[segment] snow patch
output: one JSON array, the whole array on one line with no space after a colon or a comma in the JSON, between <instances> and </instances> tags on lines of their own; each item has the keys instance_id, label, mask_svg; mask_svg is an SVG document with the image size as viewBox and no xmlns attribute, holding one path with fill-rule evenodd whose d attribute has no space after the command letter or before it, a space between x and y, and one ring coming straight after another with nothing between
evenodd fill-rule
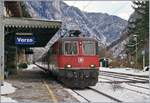
<instances>
[{"instance_id":1,"label":"snow patch","mask_svg":"<svg viewBox=\"0 0 150 103\"><path fill-rule=\"evenodd\" d=\"M13 93L16 91L16 88L13 87L12 84L5 82L4 82L2 87L1 85L1 95Z\"/></svg>"},{"instance_id":2,"label":"snow patch","mask_svg":"<svg viewBox=\"0 0 150 103\"><path fill-rule=\"evenodd\" d=\"M19 103L11 98L3 96L1 96L1 101L0 102L3 103Z\"/></svg>"},{"instance_id":3,"label":"snow patch","mask_svg":"<svg viewBox=\"0 0 150 103\"><path fill-rule=\"evenodd\" d=\"M4 81L3 86L1 86L0 90L1 88L0 93L2 95L4 95L14 93L16 90L17 89L13 87L12 84L5 82ZM3 96L1 96L0 103L18 103L18 102L14 100L9 97Z\"/></svg>"}]
</instances>

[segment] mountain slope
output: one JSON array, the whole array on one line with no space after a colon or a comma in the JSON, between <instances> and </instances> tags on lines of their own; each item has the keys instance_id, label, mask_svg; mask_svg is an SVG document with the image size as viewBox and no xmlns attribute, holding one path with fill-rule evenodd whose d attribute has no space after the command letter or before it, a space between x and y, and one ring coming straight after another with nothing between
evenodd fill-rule
<instances>
[{"instance_id":1,"label":"mountain slope","mask_svg":"<svg viewBox=\"0 0 150 103\"><path fill-rule=\"evenodd\" d=\"M58 0L56 0L51 1L27 1L25 2L27 6L29 12L32 17L37 18L47 19L52 20L61 19L65 28L67 28L71 29L75 27L81 29L82 32L87 36L91 36L97 38L98 41L99 39L99 43L106 46L107 45L111 44L113 40L114 41L117 40L121 35L122 30L127 26L127 21L124 20L116 16L108 15L109 14L95 13L91 13L83 12L77 8L72 6L69 6L63 2Z\"/></svg>"}]
</instances>

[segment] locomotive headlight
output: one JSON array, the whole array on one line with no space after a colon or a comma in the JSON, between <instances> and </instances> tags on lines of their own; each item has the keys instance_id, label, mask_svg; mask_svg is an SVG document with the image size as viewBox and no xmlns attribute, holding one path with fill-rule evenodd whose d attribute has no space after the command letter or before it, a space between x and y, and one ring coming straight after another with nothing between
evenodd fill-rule
<instances>
[{"instance_id":1,"label":"locomotive headlight","mask_svg":"<svg viewBox=\"0 0 150 103\"><path fill-rule=\"evenodd\" d=\"M93 68L96 66L93 64L91 64L90 67Z\"/></svg>"},{"instance_id":2,"label":"locomotive headlight","mask_svg":"<svg viewBox=\"0 0 150 103\"><path fill-rule=\"evenodd\" d=\"M71 65L67 65L67 68L71 68Z\"/></svg>"}]
</instances>

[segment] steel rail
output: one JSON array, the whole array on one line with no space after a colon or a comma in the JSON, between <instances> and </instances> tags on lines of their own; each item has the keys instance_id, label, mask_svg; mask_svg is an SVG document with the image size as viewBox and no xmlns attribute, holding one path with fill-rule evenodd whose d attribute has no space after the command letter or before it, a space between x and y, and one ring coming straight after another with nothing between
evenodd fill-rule
<instances>
[{"instance_id":1,"label":"steel rail","mask_svg":"<svg viewBox=\"0 0 150 103\"><path fill-rule=\"evenodd\" d=\"M148 89L149 91L149 88L145 87L132 84L128 84L128 85L137 87L145 89Z\"/></svg>"},{"instance_id":2,"label":"steel rail","mask_svg":"<svg viewBox=\"0 0 150 103\"><path fill-rule=\"evenodd\" d=\"M125 89L135 92L142 94L144 94L150 96L150 94L145 93L138 91L127 88L123 87ZM122 87L122 86L121 85L121 87Z\"/></svg>"},{"instance_id":3,"label":"steel rail","mask_svg":"<svg viewBox=\"0 0 150 103\"><path fill-rule=\"evenodd\" d=\"M89 103L91 103L91 101L83 96L79 93L72 89L72 91L84 99Z\"/></svg>"},{"instance_id":4,"label":"steel rail","mask_svg":"<svg viewBox=\"0 0 150 103\"><path fill-rule=\"evenodd\" d=\"M100 78L107 80L110 80L108 81L98 81L98 83L117 83L115 84L120 83L149 83L149 81L139 81L135 80L125 81L118 81L110 79L103 77L97 77Z\"/></svg>"},{"instance_id":5,"label":"steel rail","mask_svg":"<svg viewBox=\"0 0 150 103\"><path fill-rule=\"evenodd\" d=\"M125 75L134 76L146 78L149 78L149 76L142 75L130 74L124 73L120 73L108 71L99 71L101 72L112 73Z\"/></svg>"},{"instance_id":6,"label":"steel rail","mask_svg":"<svg viewBox=\"0 0 150 103\"><path fill-rule=\"evenodd\" d=\"M124 102L120 100L111 96L107 94L97 90L90 87L87 88L97 93L109 98L117 102Z\"/></svg>"},{"instance_id":7,"label":"steel rail","mask_svg":"<svg viewBox=\"0 0 150 103\"><path fill-rule=\"evenodd\" d=\"M105 74L117 76L132 78L135 79L145 80L148 80L148 78L141 77L135 76L124 75L120 74L112 73L108 73L104 72L106 73L101 73L99 74L103 74L107 75Z\"/></svg>"},{"instance_id":8,"label":"steel rail","mask_svg":"<svg viewBox=\"0 0 150 103\"><path fill-rule=\"evenodd\" d=\"M107 74L105 73L105 74L99 74L103 76L108 76L108 77L118 78L118 79L124 79L124 80L136 80L136 81L146 81L149 82L149 80L148 79L141 79L139 78L139 79L136 78L132 78L127 76L119 76L114 74ZM125 77L127 77L126 79ZM129 79L130 78L130 79ZM140 79L140 80L139 80Z\"/></svg>"},{"instance_id":9,"label":"steel rail","mask_svg":"<svg viewBox=\"0 0 150 103\"><path fill-rule=\"evenodd\" d=\"M123 83L149 83L146 81L98 81L98 83L112 83L116 84Z\"/></svg>"}]
</instances>

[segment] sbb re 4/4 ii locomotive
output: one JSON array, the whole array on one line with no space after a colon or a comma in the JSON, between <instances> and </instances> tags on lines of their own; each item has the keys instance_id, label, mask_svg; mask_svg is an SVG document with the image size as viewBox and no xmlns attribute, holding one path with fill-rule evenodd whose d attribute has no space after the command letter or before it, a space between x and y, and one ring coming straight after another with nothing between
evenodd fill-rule
<instances>
[{"instance_id":1,"label":"sbb re 4/4 ii locomotive","mask_svg":"<svg viewBox=\"0 0 150 103\"><path fill-rule=\"evenodd\" d=\"M98 43L95 39L87 37L64 37L60 39L55 43L53 45L49 50L45 58L43 59L41 59L43 63L43 64L47 65L47 67L51 72L57 76L58 80L62 82L65 86L72 88L84 88L89 86L93 86L97 83L98 79L99 71L99 66L98 51Z\"/></svg>"}]
</instances>

